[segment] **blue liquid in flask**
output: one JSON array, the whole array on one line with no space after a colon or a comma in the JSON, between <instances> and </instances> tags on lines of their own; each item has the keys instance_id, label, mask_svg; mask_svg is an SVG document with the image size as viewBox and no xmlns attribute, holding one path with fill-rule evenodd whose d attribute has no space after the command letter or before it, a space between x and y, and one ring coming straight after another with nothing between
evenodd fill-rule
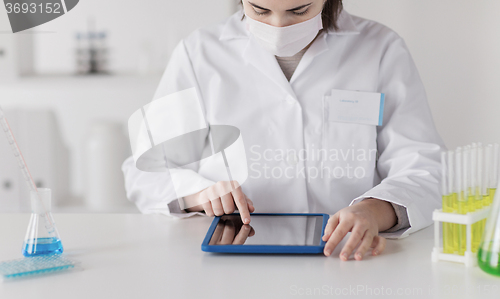
<instances>
[{"instance_id":1,"label":"blue liquid in flask","mask_svg":"<svg viewBox=\"0 0 500 299\"><path fill-rule=\"evenodd\" d=\"M50 210L51 190L47 188L38 188L37 192L32 190L30 194L32 206L32 213L22 248L22 254L26 257L31 257L45 255L61 254L63 251L62 243L58 233Z\"/></svg>"},{"instance_id":2,"label":"blue liquid in flask","mask_svg":"<svg viewBox=\"0 0 500 299\"><path fill-rule=\"evenodd\" d=\"M38 238L25 243L23 247L23 254L25 257L29 257L43 255L56 254L60 254L63 252L63 248L61 240L57 238Z\"/></svg>"}]
</instances>

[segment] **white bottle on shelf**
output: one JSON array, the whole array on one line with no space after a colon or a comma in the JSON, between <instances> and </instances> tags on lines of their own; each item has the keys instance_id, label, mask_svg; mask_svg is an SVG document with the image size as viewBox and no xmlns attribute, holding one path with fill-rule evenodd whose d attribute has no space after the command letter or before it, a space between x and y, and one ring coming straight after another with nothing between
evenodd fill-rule
<instances>
[{"instance_id":1,"label":"white bottle on shelf","mask_svg":"<svg viewBox=\"0 0 500 299\"><path fill-rule=\"evenodd\" d=\"M121 170L121 165L128 155L128 142L121 124L109 121L99 120L91 123L85 144L85 157L84 161L85 181L85 201L87 206L94 211L112 211L121 207L131 205L126 196L124 185L124 179Z\"/></svg>"}]
</instances>

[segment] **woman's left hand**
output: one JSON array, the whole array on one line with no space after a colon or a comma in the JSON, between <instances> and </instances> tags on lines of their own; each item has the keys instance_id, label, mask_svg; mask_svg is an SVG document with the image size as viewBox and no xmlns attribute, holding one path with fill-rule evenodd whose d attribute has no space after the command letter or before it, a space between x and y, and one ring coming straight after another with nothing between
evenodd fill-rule
<instances>
[{"instance_id":1,"label":"woman's left hand","mask_svg":"<svg viewBox=\"0 0 500 299\"><path fill-rule=\"evenodd\" d=\"M351 206L345 208L333 215L331 215L325 228L325 232L322 238L326 243L324 250L324 255L329 256L346 235L350 231L351 235L341 251L340 257L343 261L347 260L357 246L359 245L354 256L356 260L361 260L368 249L372 248L372 255L378 255L385 249L386 239L378 235L379 231L384 231L394 226L398 220L392 205L388 202L373 198L369 198Z\"/></svg>"}]
</instances>

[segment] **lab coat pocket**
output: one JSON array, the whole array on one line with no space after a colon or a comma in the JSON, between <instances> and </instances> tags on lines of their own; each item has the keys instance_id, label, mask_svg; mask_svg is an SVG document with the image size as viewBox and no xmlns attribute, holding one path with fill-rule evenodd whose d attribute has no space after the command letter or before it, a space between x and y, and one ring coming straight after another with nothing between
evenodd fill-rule
<instances>
[{"instance_id":1,"label":"lab coat pocket","mask_svg":"<svg viewBox=\"0 0 500 299\"><path fill-rule=\"evenodd\" d=\"M372 182L376 163L377 151L377 126L350 122L351 123L338 121L338 111L332 111L332 104L336 99L325 96L323 99L323 121L322 144L323 161L324 167L327 167L333 175L332 179L366 179ZM356 109L352 109L344 112L350 115L356 115ZM331 117L335 114L335 118Z\"/></svg>"}]
</instances>

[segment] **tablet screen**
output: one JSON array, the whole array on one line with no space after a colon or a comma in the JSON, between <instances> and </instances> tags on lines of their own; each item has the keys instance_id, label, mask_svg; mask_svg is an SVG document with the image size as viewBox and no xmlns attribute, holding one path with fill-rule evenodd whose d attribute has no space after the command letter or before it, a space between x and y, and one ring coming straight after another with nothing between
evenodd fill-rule
<instances>
[{"instance_id":1,"label":"tablet screen","mask_svg":"<svg viewBox=\"0 0 500 299\"><path fill-rule=\"evenodd\" d=\"M278 215L251 215L251 224L247 225L243 224L239 215L224 215L220 219L210 240L209 245L259 245L304 246L318 246L321 240L323 216L315 215L300 216Z\"/></svg>"}]
</instances>

